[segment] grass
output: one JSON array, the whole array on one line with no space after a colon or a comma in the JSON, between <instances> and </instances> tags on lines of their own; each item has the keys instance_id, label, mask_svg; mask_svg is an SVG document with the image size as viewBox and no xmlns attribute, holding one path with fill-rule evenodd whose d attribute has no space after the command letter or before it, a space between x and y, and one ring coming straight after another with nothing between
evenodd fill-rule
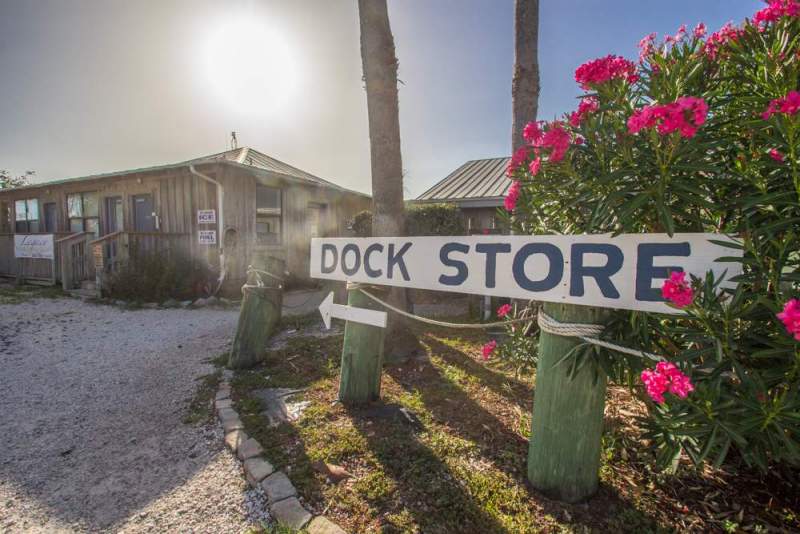
<instances>
[{"instance_id":1,"label":"grass","mask_svg":"<svg viewBox=\"0 0 800 534\"><path fill-rule=\"evenodd\" d=\"M25 302L35 298L48 298L52 299L61 298L68 296L63 291L60 286L49 286L27 285L20 286L8 285L0 285L0 304L17 304Z\"/></svg>"},{"instance_id":2,"label":"grass","mask_svg":"<svg viewBox=\"0 0 800 534\"><path fill-rule=\"evenodd\" d=\"M675 478L653 472L653 459L642 440L635 418L643 413L643 406L622 387L610 387L603 444L600 491L588 503L569 505L547 499L527 485L525 470L534 384L533 376L516 378L514 371L498 362L481 362L482 334L435 330L417 331L429 359L384 369L381 401L369 406L348 408L336 402L342 337L290 337L286 348L270 352L261 368L236 373L232 383L234 399L248 433L261 442L267 458L279 469L284 469L314 513L324 513L349 532L412 533L575 532L593 531L648 532L695 530L763 529L769 526L790 530L800 528L796 513L800 507L791 476L761 478L751 473L685 469ZM259 413L262 407L251 392L264 387L306 388L305 399L312 403L297 422L270 428ZM344 467L352 476L335 485L313 468L318 460ZM396 414L401 407L416 415L417 425Z\"/></svg>"},{"instance_id":3,"label":"grass","mask_svg":"<svg viewBox=\"0 0 800 534\"><path fill-rule=\"evenodd\" d=\"M193 396L189 402L183 420L184 424L207 424L214 421L214 414L213 403L221 377L222 373L219 369L214 372L197 378L198 385Z\"/></svg>"}]
</instances>

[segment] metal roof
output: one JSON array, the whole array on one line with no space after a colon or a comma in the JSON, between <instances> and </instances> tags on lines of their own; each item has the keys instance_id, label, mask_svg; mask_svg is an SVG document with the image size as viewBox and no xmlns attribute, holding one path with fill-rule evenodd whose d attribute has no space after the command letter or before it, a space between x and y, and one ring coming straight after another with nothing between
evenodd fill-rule
<instances>
[{"instance_id":1,"label":"metal roof","mask_svg":"<svg viewBox=\"0 0 800 534\"><path fill-rule=\"evenodd\" d=\"M370 196L363 193L347 189L266 155L251 148L243 147L178 163L168 164L100 174L41 182L4 190L0 192L9 192L13 190L47 187L67 183L102 179L122 176L129 174L168 170L193 165L198 165L206 163L224 163L237 165L241 167L248 167L277 174L303 182L308 182L321 186L353 193L364 196Z\"/></svg>"},{"instance_id":2,"label":"metal roof","mask_svg":"<svg viewBox=\"0 0 800 534\"><path fill-rule=\"evenodd\" d=\"M484 199L501 199L506 193L512 182L505 175L507 166L510 158L505 157L467 161L462 165L428 190L420 195L416 200L431 202L435 201L460 203L466 201Z\"/></svg>"}]
</instances>

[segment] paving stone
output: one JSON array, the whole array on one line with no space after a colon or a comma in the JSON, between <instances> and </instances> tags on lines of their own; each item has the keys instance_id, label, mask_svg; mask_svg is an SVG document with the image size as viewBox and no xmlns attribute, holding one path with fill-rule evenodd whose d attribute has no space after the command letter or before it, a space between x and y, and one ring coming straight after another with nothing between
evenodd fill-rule
<instances>
[{"instance_id":1,"label":"paving stone","mask_svg":"<svg viewBox=\"0 0 800 534\"><path fill-rule=\"evenodd\" d=\"M239 459L243 461L260 455L263 453L263 449L258 441L253 438L249 438L240 445L237 450L237 455Z\"/></svg>"},{"instance_id":2,"label":"paving stone","mask_svg":"<svg viewBox=\"0 0 800 534\"><path fill-rule=\"evenodd\" d=\"M230 389L223 389L221 388L217 393L215 397L215 400L219 400L228 399L230 398Z\"/></svg>"},{"instance_id":3,"label":"paving stone","mask_svg":"<svg viewBox=\"0 0 800 534\"><path fill-rule=\"evenodd\" d=\"M231 432L235 430L239 430L245 428L242 422L236 414L235 416L224 419L220 418L225 433Z\"/></svg>"},{"instance_id":4,"label":"paving stone","mask_svg":"<svg viewBox=\"0 0 800 534\"><path fill-rule=\"evenodd\" d=\"M261 487L265 492L270 502L274 503L296 495L296 490L286 475L281 471L277 471L263 480L261 483Z\"/></svg>"},{"instance_id":5,"label":"paving stone","mask_svg":"<svg viewBox=\"0 0 800 534\"><path fill-rule=\"evenodd\" d=\"M223 408L218 411L218 416L223 425L225 421L229 419L239 419L238 414L233 408L227 407L229 408Z\"/></svg>"},{"instance_id":6,"label":"paving stone","mask_svg":"<svg viewBox=\"0 0 800 534\"><path fill-rule=\"evenodd\" d=\"M270 513L275 520L281 524L285 525L297 530L301 529L309 522L312 517L310 513L302 506L296 497L291 497L272 504L270 508Z\"/></svg>"},{"instance_id":7,"label":"paving stone","mask_svg":"<svg viewBox=\"0 0 800 534\"><path fill-rule=\"evenodd\" d=\"M274 467L268 462L260 458L254 458L256 457L247 459L244 463L244 469L246 477L251 486L255 487L265 478L274 472Z\"/></svg>"},{"instance_id":8,"label":"paving stone","mask_svg":"<svg viewBox=\"0 0 800 534\"><path fill-rule=\"evenodd\" d=\"M310 534L348 534L344 530L324 516L318 516L311 520L306 530Z\"/></svg>"},{"instance_id":9,"label":"paving stone","mask_svg":"<svg viewBox=\"0 0 800 534\"><path fill-rule=\"evenodd\" d=\"M248 438L247 434L241 430L234 430L234 431L227 433L225 437L225 442L228 447L235 453L238 449Z\"/></svg>"},{"instance_id":10,"label":"paving stone","mask_svg":"<svg viewBox=\"0 0 800 534\"><path fill-rule=\"evenodd\" d=\"M221 399L223 400L219 400L215 401L215 407L217 411L218 411L224 408L229 408L233 409L232 406L232 401L229 399Z\"/></svg>"}]
</instances>

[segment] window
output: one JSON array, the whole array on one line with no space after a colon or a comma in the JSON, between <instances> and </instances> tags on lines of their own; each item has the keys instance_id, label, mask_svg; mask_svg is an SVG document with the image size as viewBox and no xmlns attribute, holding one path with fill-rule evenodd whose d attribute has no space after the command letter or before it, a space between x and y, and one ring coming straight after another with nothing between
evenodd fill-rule
<instances>
[{"instance_id":1,"label":"window","mask_svg":"<svg viewBox=\"0 0 800 534\"><path fill-rule=\"evenodd\" d=\"M13 223L11 215L11 207L9 202L5 201L0 201L0 232L5 233L11 232L11 228L13 227Z\"/></svg>"},{"instance_id":2,"label":"window","mask_svg":"<svg viewBox=\"0 0 800 534\"><path fill-rule=\"evenodd\" d=\"M93 192L81 193L71 194L67 196L67 208L71 232L90 232L98 236L99 234L99 206L97 193Z\"/></svg>"},{"instance_id":3,"label":"window","mask_svg":"<svg viewBox=\"0 0 800 534\"><path fill-rule=\"evenodd\" d=\"M15 231L18 233L35 233L40 231L38 201L37 199L27 199L25 200L17 200L15 203Z\"/></svg>"},{"instance_id":4,"label":"window","mask_svg":"<svg viewBox=\"0 0 800 534\"><path fill-rule=\"evenodd\" d=\"M281 222L282 216L281 189L263 186L257 186L256 191L256 227L257 241L259 245L281 244Z\"/></svg>"}]
</instances>

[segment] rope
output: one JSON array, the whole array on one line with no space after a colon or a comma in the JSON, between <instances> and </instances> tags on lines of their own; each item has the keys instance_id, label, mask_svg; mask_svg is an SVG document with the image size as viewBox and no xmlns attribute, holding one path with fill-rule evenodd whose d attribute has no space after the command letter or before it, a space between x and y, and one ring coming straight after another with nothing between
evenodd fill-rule
<instances>
[{"instance_id":1,"label":"rope","mask_svg":"<svg viewBox=\"0 0 800 534\"><path fill-rule=\"evenodd\" d=\"M565 337L576 337L586 342L618 352L639 357L645 357L655 361L660 361L664 359L657 355L643 351L633 349L598 339L597 337L602 333L604 328L600 325L577 323L561 323L540 310L538 316L538 324L542 332Z\"/></svg>"},{"instance_id":2,"label":"rope","mask_svg":"<svg viewBox=\"0 0 800 534\"><path fill-rule=\"evenodd\" d=\"M247 270L247 274L254 273L260 274L264 274L272 278L281 282L285 281L284 280L283 278L273 274L267 271L253 268L252 266L249 266Z\"/></svg>"},{"instance_id":3,"label":"rope","mask_svg":"<svg viewBox=\"0 0 800 534\"><path fill-rule=\"evenodd\" d=\"M420 322L437 326L462 329L485 329L517 323L526 322L530 322L534 319L531 317L488 323L453 323L431 319L409 313L390 304L371 294L358 284L348 282L348 289L357 289L369 298L388 309L400 315Z\"/></svg>"}]
</instances>

